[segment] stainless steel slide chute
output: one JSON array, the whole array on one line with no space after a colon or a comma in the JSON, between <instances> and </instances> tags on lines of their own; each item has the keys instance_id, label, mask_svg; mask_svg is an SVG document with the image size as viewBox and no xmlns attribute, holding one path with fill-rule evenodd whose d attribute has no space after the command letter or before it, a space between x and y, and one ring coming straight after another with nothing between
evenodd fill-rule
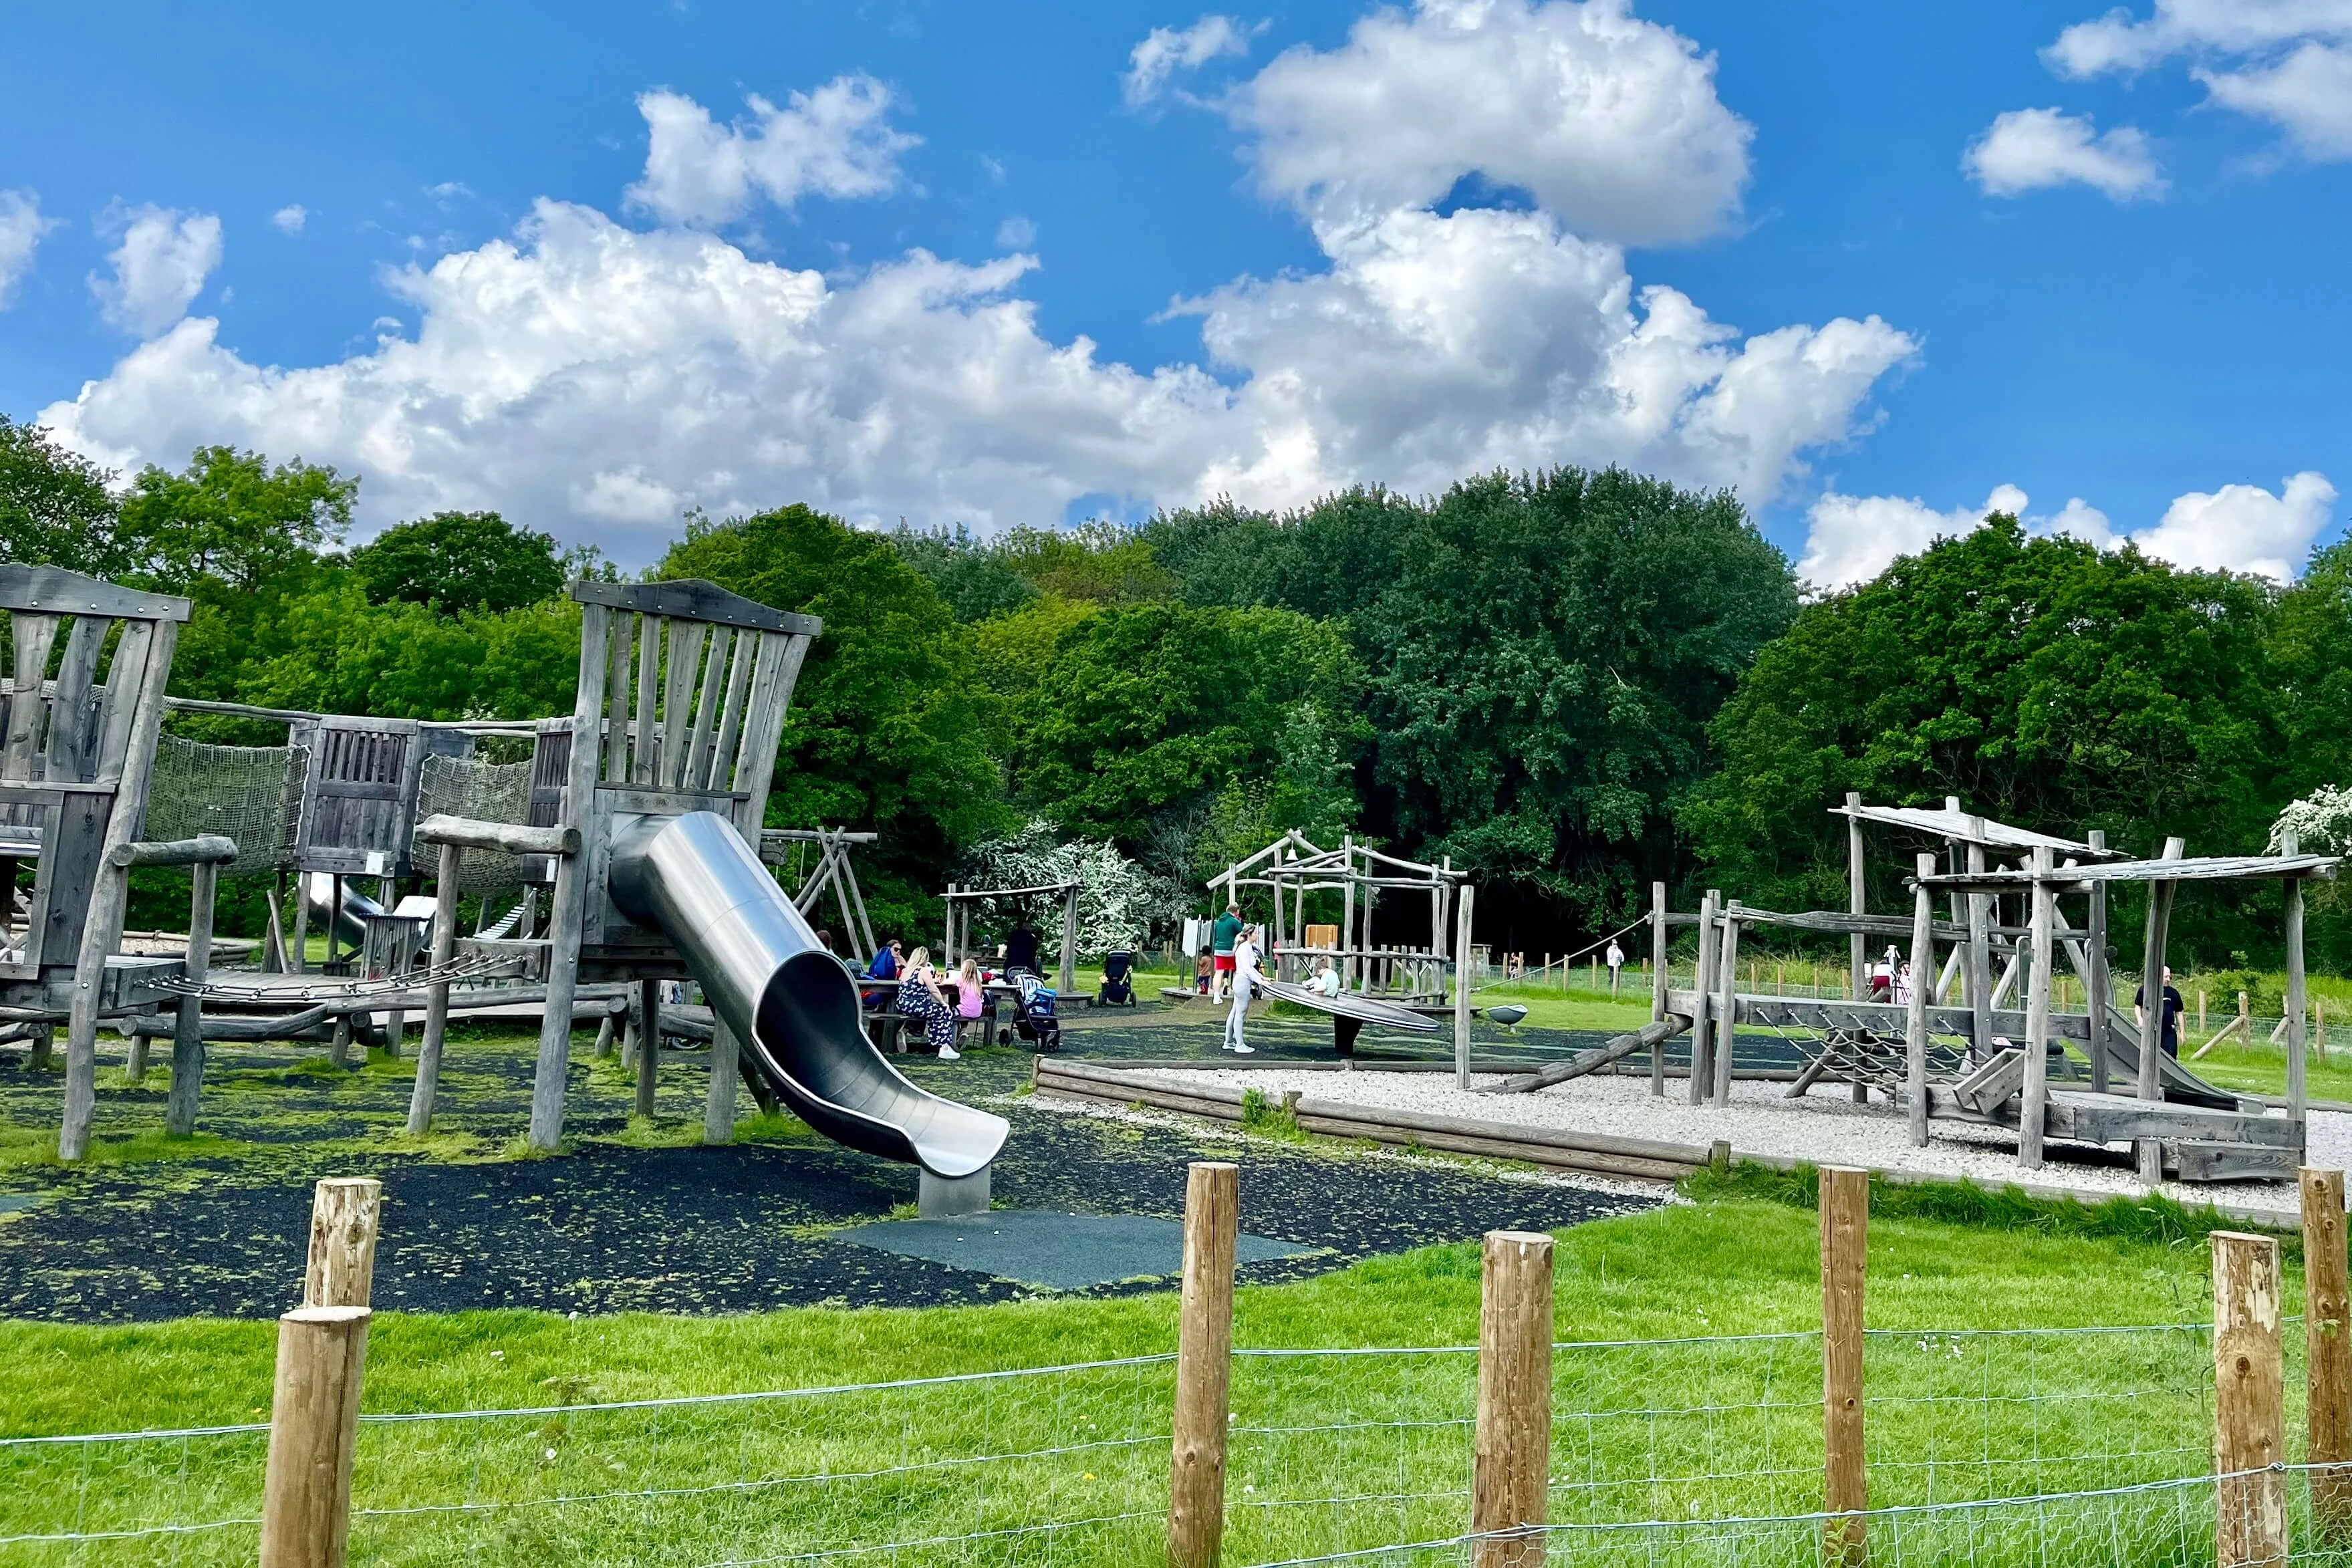
<instances>
[{"instance_id":1,"label":"stainless steel slide chute","mask_svg":"<svg viewBox=\"0 0 2352 1568\"><path fill-rule=\"evenodd\" d=\"M730 821L713 812L646 817L618 830L611 857L610 889L614 903L630 921L667 936L697 977L712 1009L750 1047L746 1056L795 1114L835 1142L954 1179L974 1175L992 1163L1010 1130L1004 1119L928 1093L898 1072L869 1042L861 1025L857 987L841 963L821 947L811 927Z\"/></svg>"}]
</instances>

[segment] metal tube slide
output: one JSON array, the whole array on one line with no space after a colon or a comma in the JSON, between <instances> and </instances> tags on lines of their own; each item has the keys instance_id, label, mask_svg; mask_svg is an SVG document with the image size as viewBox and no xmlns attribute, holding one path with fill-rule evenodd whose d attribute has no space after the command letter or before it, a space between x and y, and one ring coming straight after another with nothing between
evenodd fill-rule
<instances>
[{"instance_id":1,"label":"metal tube slide","mask_svg":"<svg viewBox=\"0 0 2352 1568\"><path fill-rule=\"evenodd\" d=\"M715 813L698 812L673 817L645 817L619 829L613 847L609 887L614 902L629 920L670 939L698 978L712 1008L750 1047L748 1057L785 1103L812 1127L844 1144L954 1179L973 1175L991 1164L1010 1130L1004 1119L929 1094L898 1073L866 1038L861 1024L857 987L841 963L818 944L814 932L730 821Z\"/></svg>"},{"instance_id":2,"label":"metal tube slide","mask_svg":"<svg viewBox=\"0 0 2352 1568\"><path fill-rule=\"evenodd\" d=\"M344 878L341 908L331 909L335 879L331 874L321 872L298 873L297 884L302 897L307 898L312 915L321 921L331 920L336 931L355 949L365 941L365 917L388 913L380 903L359 891L357 875Z\"/></svg>"}]
</instances>

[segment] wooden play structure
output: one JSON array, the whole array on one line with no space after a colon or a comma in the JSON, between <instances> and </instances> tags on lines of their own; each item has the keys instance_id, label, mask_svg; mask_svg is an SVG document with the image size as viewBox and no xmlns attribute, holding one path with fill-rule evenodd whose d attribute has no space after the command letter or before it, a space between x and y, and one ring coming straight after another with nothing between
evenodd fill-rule
<instances>
[{"instance_id":1,"label":"wooden play structure","mask_svg":"<svg viewBox=\"0 0 2352 1568\"><path fill-rule=\"evenodd\" d=\"M40 1045L58 1021L68 1030L61 1154L78 1159L89 1139L96 1028L107 1017L133 1037L172 1035L173 1127L193 1126L205 1038L348 1042L352 1020L377 1019L395 1050L404 1013L425 1015L410 1126L430 1125L446 1022L452 1012L523 1005L543 1015L529 1131L531 1146L552 1149L562 1134L571 1034L583 990L628 991L635 1037L657 1038L660 983L688 974L675 945L614 910L608 883L615 823L714 811L756 844L790 695L818 621L755 604L705 583L572 584L583 628L574 712L532 723L435 724L189 701L186 710L286 722L289 754L302 759L289 869L303 877L377 879L386 896L382 919L413 925L430 952L352 978L209 969L212 889L239 847L224 835L140 842L176 630L190 605L55 571L0 565L0 609L8 612L14 664L0 771L0 879L14 903L21 864L37 862L40 876L0 958L0 1018ZM531 790L514 788L508 820L419 812L420 787L431 758L466 760L489 733L530 742ZM128 870L149 864L194 866L195 903L185 959L118 955ZM548 893L544 930L467 936L457 925L461 855L506 865L506 880ZM717 1139L731 1132L738 1063L720 1019L706 1131ZM868 836L827 833L808 900L847 879L845 845ZM428 915L391 913L389 893L425 871L436 888ZM658 1053L636 1051L643 1100ZM309 899L296 899L294 970Z\"/></svg>"},{"instance_id":2,"label":"wooden play structure","mask_svg":"<svg viewBox=\"0 0 2352 1568\"><path fill-rule=\"evenodd\" d=\"M2078 843L1968 814L1954 798L1941 810L1869 806L1852 795L1837 812L1849 820L1850 908L1780 914L1707 892L1697 915L1668 912L1662 886L1654 889L1654 1017L1691 1028L1690 1104L1729 1103L1735 1032L1769 1033L1794 1045L1807 1064L1788 1093L1800 1097L1819 1082L1846 1082L1859 1102L1874 1089L1905 1108L1913 1142L1925 1146L1936 1121L2014 1128L2022 1168L2041 1169L2051 1140L2129 1148L2144 1181L2292 1178L2304 1155L2305 1125L2303 882L2336 875L2336 858L2298 854L2189 858L2175 838L2156 859L2121 859L2095 832ZM2149 888L2149 913L2140 952L2142 973L2161 976L2173 899L2183 882L2280 881L2285 904L2287 1092L2280 1108L2212 1086L2147 1040L2130 1008L2116 1004L2109 968L2108 890L2122 883ZM1740 933L1759 927L1848 935L1852 996L1799 999L1738 991ZM1865 908L1864 826L1888 826L1943 846L1916 856L1909 915L1873 914ZM1885 938L1910 967L1904 997L1873 997L1864 945ZM1664 965L1668 927L1696 924L1700 941L1693 985L1670 987ZM2078 1014L2053 1005L2060 963L2079 977L2087 1005ZM1662 1042L1650 1042L1654 1092L1664 1092Z\"/></svg>"},{"instance_id":3,"label":"wooden play structure","mask_svg":"<svg viewBox=\"0 0 2352 1568\"><path fill-rule=\"evenodd\" d=\"M1268 929L1276 954L1275 977L1287 982L1307 978L1316 959L1328 957L1339 969L1346 990L1410 1004L1446 1006L1452 910L1467 876L1450 866L1418 863L1360 845L1349 835L1338 848L1323 850L1295 829L1207 880L1212 915L1244 899L1244 889L1263 889L1272 895L1273 918ZM1430 916L1429 945L1381 946L1371 937L1377 900L1391 895L1427 898ZM1339 892L1341 911L1337 927L1309 925L1305 919L1307 894Z\"/></svg>"},{"instance_id":4,"label":"wooden play structure","mask_svg":"<svg viewBox=\"0 0 2352 1568\"><path fill-rule=\"evenodd\" d=\"M975 904L1019 904L1033 899L1053 899L1061 906L1060 938L1055 985L1058 997L1073 1005L1085 1000L1076 994L1076 952L1078 943L1078 898L1082 886L1074 880L1027 887L985 889L950 884L943 896L948 919L944 967L952 971L966 957L988 957L973 951L970 920Z\"/></svg>"}]
</instances>

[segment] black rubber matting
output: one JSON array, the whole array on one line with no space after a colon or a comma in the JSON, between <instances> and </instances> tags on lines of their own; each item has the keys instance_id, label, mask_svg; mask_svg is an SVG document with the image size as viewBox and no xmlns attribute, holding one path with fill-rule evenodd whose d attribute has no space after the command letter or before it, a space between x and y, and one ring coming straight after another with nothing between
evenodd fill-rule
<instances>
[{"instance_id":1,"label":"black rubber matting","mask_svg":"<svg viewBox=\"0 0 2352 1568\"><path fill-rule=\"evenodd\" d=\"M1119 1282L1165 1279L1181 1272L1183 1227L1178 1221L1135 1215L1076 1214L1034 1210L1008 1210L950 1219L895 1221L856 1227L840 1233L840 1240L1023 1283L1057 1289L1078 1289ZM1242 1233L1236 1238L1236 1262L1248 1264L1304 1256L1317 1249Z\"/></svg>"}]
</instances>

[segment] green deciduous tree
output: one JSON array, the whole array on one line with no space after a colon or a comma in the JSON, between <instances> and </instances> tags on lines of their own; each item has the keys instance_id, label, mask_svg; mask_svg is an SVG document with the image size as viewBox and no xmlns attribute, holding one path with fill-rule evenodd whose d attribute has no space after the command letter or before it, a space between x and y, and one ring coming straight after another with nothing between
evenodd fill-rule
<instances>
[{"instance_id":1,"label":"green deciduous tree","mask_svg":"<svg viewBox=\"0 0 2352 1568\"><path fill-rule=\"evenodd\" d=\"M95 576L112 577L131 571L137 565L117 539L117 504L110 490L108 471L56 445L38 426L16 424L0 415L0 562L58 566Z\"/></svg>"},{"instance_id":2,"label":"green deciduous tree","mask_svg":"<svg viewBox=\"0 0 2352 1568\"><path fill-rule=\"evenodd\" d=\"M2003 821L2071 837L2102 826L2119 849L2153 854L2168 833L2186 836L2193 854L2259 850L2280 795L2281 731L2268 652L2273 591L2254 578L2181 571L2127 549L2108 553L2070 537L2030 538L2013 518L1995 515L1980 529L1896 563L1874 582L1807 606L1787 637L1764 650L1715 724L1724 766L1688 803L1683 816L1719 884L1765 906L1839 907L1844 901L1844 825L1825 814L1850 789L1874 804L1940 805L1948 795ZM1893 856L1875 899L1895 896Z\"/></svg>"},{"instance_id":3,"label":"green deciduous tree","mask_svg":"<svg viewBox=\"0 0 2352 1568\"><path fill-rule=\"evenodd\" d=\"M539 603L559 595L565 580L556 540L550 534L514 527L495 511L442 512L394 526L349 553L351 565L374 602L402 600L453 613L464 610L504 611Z\"/></svg>"},{"instance_id":4,"label":"green deciduous tree","mask_svg":"<svg viewBox=\"0 0 2352 1568\"><path fill-rule=\"evenodd\" d=\"M185 469L175 474L152 465L139 474L121 508L121 534L144 575L167 591L188 594L206 581L243 595L308 563L348 529L359 480L297 459L272 467L263 456L222 446L198 448Z\"/></svg>"}]
</instances>

